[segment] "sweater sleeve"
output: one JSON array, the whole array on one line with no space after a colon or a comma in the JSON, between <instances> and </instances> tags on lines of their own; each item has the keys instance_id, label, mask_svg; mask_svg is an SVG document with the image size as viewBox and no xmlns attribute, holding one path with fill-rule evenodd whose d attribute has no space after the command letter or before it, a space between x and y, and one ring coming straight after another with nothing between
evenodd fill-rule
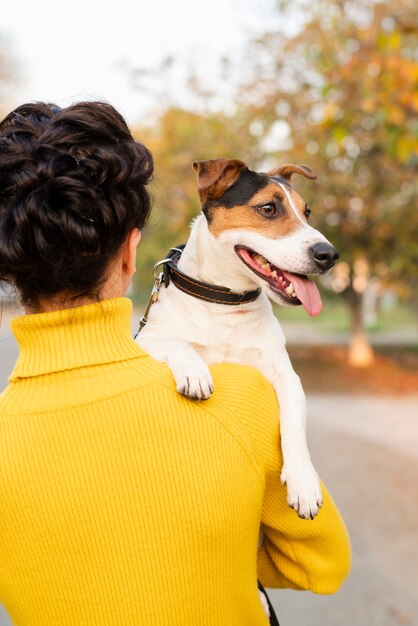
<instances>
[{"instance_id":1,"label":"sweater sleeve","mask_svg":"<svg viewBox=\"0 0 418 626\"><path fill-rule=\"evenodd\" d=\"M335 593L349 573L351 557L350 545L347 531L340 514L326 488L322 483L324 503L314 520L303 520L288 506L286 487L281 484L280 475L283 462L280 444L279 409L276 394L270 383L255 369L242 366L230 366L239 367L240 393L234 396L235 407L239 409L254 446L265 477L265 485L261 524L263 541L258 553L258 576L264 587L301 589L323 594Z\"/></svg>"}]
</instances>

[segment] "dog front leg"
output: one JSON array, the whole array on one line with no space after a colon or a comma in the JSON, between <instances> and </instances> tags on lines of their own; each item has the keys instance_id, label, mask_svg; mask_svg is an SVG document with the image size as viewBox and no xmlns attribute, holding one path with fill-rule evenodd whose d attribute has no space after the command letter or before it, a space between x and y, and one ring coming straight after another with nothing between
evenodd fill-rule
<instances>
[{"instance_id":1,"label":"dog front leg","mask_svg":"<svg viewBox=\"0 0 418 626\"><path fill-rule=\"evenodd\" d=\"M294 371L284 345L271 367L266 368L263 372L272 383L275 389L280 404L280 421L281 443L283 458L283 465L281 475L282 483L287 485L288 503L298 514L300 518L313 519L318 512L322 504L322 494L318 475L311 461L306 439L306 416L307 412L306 399L299 377Z\"/></svg>"},{"instance_id":2,"label":"dog front leg","mask_svg":"<svg viewBox=\"0 0 418 626\"><path fill-rule=\"evenodd\" d=\"M208 399L213 392L214 388L212 378L208 367L190 343L181 339L176 339L158 340L152 337L140 337L138 343L155 359L167 363L172 373L176 383L176 388L179 393L193 399L203 400Z\"/></svg>"}]
</instances>

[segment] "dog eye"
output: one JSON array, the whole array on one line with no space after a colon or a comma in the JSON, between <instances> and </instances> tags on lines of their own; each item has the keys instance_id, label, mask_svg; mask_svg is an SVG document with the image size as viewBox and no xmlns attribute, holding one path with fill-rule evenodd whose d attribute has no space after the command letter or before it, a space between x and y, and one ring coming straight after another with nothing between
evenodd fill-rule
<instances>
[{"instance_id":1,"label":"dog eye","mask_svg":"<svg viewBox=\"0 0 418 626\"><path fill-rule=\"evenodd\" d=\"M275 205L271 203L267 203L267 204L257 207L257 211L262 215L266 217L273 217L276 215L278 211Z\"/></svg>"},{"instance_id":2,"label":"dog eye","mask_svg":"<svg viewBox=\"0 0 418 626\"><path fill-rule=\"evenodd\" d=\"M304 211L306 219L308 219L311 213L311 209L307 206L305 208L305 213Z\"/></svg>"}]
</instances>

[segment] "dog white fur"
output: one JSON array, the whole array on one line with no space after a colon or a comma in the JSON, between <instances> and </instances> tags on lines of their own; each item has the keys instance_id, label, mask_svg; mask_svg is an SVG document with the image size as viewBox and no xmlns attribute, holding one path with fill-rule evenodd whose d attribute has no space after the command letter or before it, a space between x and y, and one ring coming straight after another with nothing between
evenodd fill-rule
<instances>
[{"instance_id":1,"label":"dog white fur","mask_svg":"<svg viewBox=\"0 0 418 626\"><path fill-rule=\"evenodd\" d=\"M285 345L285 337L278 321L274 315L269 298L281 304L283 300L264 279L257 275L240 259L235 250L237 244L255 251L283 270L298 274L320 273L309 249L316 243L329 243L321 233L310 226L300 214L300 196L273 173L268 173L285 203L288 214L294 212L292 233L272 238L253 228L228 228L217 234L213 234L205 216L201 215L194 220L189 239L177 267L184 273L203 282L229 287L232 291L241 292L261 287L262 293L256 300L248 304L231 306L203 301L184 293L171 283L167 288L162 287L158 302L151 307L148 323L138 335L137 342L156 359L167 363L173 373L179 393L201 399L208 398L214 389L208 366L215 363L228 362L254 366L271 382L279 399L281 440L284 463L281 472L281 481L287 485L288 503L304 519L313 519L322 503L322 495L318 476L311 462L306 440L306 401L300 380L293 369Z\"/></svg>"}]
</instances>

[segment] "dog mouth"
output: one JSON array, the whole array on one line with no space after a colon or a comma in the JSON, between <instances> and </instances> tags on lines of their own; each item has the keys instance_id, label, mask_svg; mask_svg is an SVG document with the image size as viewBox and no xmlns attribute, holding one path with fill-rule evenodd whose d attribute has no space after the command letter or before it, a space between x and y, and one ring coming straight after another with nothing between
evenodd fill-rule
<instances>
[{"instance_id":1,"label":"dog mouth","mask_svg":"<svg viewBox=\"0 0 418 626\"><path fill-rule=\"evenodd\" d=\"M267 282L271 290L279 295L288 303L292 305L303 305L306 311L311 317L319 314L322 308L322 303L318 288L314 282L305 275L295 274L281 269L270 262L260 254L247 247L236 245L235 251L240 259L257 275Z\"/></svg>"}]
</instances>

